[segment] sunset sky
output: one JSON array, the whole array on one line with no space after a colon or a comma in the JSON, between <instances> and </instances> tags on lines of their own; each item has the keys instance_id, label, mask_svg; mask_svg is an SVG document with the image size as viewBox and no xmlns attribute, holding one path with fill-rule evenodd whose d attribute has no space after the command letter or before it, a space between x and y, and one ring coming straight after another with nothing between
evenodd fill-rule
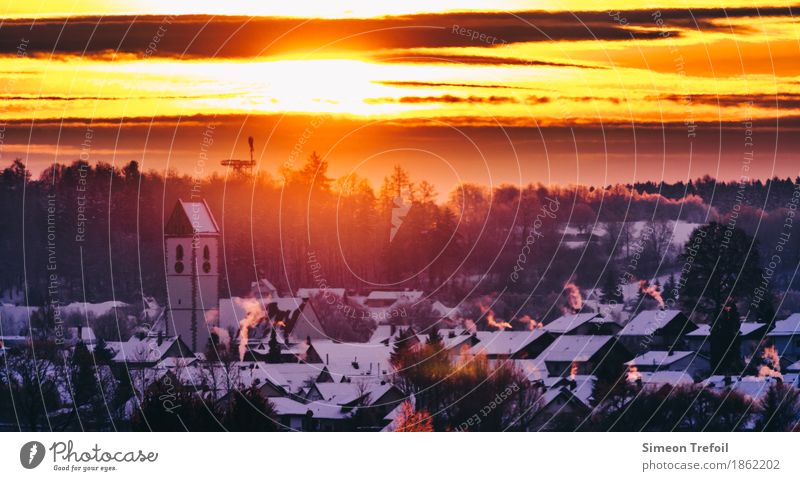
<instances>
[{"instance_id":1,"label":"sunset sky","mask_svg":"<svg viewBox=\"0 0 800 481\"><path fill-rule=\"evenodd\" d=\"M255 136L259 169L275 173L299 144L303 157L315 149L328 159L334 177L354 172L377 183L396 164L406 165L417 178L432 180L443 193L459 181L605 184L641 180L683 180L708 174L723 179L738 179L749 150L755 154L748 176L798 176L800 92L800 28L792 16L800 6L782 2L617 0L603 2L604 11L591 1L446 0L428 1L245 1L66 0L21 2L5 0L0 5L0 90L3 99L0 165L21 156L36 174L54 161L69 162L82 155L119 165L136 158L147 169L224 173L217 160L247 156L247 135ZM216 126L208 164L197 165L206 126Z\"/></svg>"}]
</instances>

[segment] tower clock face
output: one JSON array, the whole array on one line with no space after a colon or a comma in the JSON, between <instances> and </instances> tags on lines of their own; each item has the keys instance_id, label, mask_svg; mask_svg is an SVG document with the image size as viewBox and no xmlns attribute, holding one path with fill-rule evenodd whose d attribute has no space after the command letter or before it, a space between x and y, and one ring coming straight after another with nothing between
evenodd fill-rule
<instances>
[{"instance_id":1,"label":"tower clock face","mask_svg":"<svg viewBox=\"0 0 800 481\"><path fill-rule=\"evenodd\" d=\"M178 262L175 263L174 268L175 272L179 274L183 272L184 268L183 262L178 261Z\"/></svg>"}]
</instances>

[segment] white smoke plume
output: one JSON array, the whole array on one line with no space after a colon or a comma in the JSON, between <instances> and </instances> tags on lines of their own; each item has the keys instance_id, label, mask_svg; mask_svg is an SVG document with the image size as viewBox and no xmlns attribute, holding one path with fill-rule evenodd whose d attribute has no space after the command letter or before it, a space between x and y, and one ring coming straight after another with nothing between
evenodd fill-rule
<instances>
[{"instance_id":1,"label":"white smoke plume","mask_svg":"<svg viewBox=\"0 0 800 481\"><path fill-rule=\"evenodd\" d=\"M639 285L639 291L644 294L652 298L658 302L659 308L664 309L665 305L663 298L661 294L658 290L657 286L651 285L645 280L640 280Z\"/></svg>"},{"instance_id":2,"label":"white smoke plume","mask_svg":"<svg viewBox=\"0 0 800 481\"><path fill-rule=\"evenodd\" d=\"M499 330L512 329L513 326L509 323L501 319L497 319L492 309L490 308L481 301L479 305L481 312L486 320L489 327L493 327Z\"/></svg>"},{"instance_id":3,"label":"white smoke plume","mask_svg":"<svg viewBox=\"0 0 800 481\"><path fill-rule=\"evenodd\" d=\"M773 377L781 379L783 378L781 371L780 360L777 350L774 346L768 346L763 349L762 359L765 363L759 368L758 377Z\"/></svg>"},{"instance_id":4,"label":"white smoke plume","mask_svg":"<svg viewBox=\"0 0 800 481\"><path fill-rule=\"evenodd\" d=\"M249 336L249 329L256 327L267 318L261 302L253 297L236 300L237 305L245 311L245 317L239 321L240 330L239 333L239 353L240 361L243 361L246 353Z\"/></svg>"},{"instance_id":5,"label":"white smoke plume","mask_svg":"<svg viewBox=\"0 0 800 481\"><path fill-rule=\"evenodd\" d=\"M528 315L525 315L517 319L522 323L526 325L530 331L543 327L543 323L532 318Z\"/></svg>"},{"instance_id":6,"label":"white smoke plume","mask_svg":"<svg viewBox=\"0 0 800 481\"><path fill-rule=\"evenodd\" d=\"M474 321L470 319L464 319L464 326L467 331L471 333L473 333L477 331L477 327Z\"/></svg>"},{"instance_id":7,"label":"white smoke plume","mask_svg":"<svg viewBox=\"0 0 800 481\"><path fill-rule=\"evenodd\" d=\"M570 282L564 286L564 290L567 291L567 304L574 314L578 312L583 308L583 299L580 290L574 283Z\"/></svg>"},{"instance_id":8,"label":"white smoke plume","mask_svg":"<svg viewBox=\"0 0 800 481\"><path fill-rule=\"evenodd\" d=\"M638 370L638 368L634 365L630 365L629 368L627 375L627 381L632 383L641 380L642 377Z\"/></svg>"},{"instance_id":9,"label":"white smoke plume","mask_svg":"<svg viewBox=\"0 0 800 481\"><path fill-rule=\"evenodd\" d=\"M218 340L219 345L223 346L224 350L230 350L231 339L229 334L227 330L221 328L213 325L210 329L210 332L216 335Z\"/></svg>"}]
</instances>

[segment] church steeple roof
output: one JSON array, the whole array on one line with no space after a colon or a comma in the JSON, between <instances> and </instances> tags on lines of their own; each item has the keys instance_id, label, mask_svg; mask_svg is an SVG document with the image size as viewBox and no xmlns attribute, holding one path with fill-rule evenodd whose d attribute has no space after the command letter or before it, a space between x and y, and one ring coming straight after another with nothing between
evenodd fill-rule
<instances>
[{"instance_id":1,"label":"church steeple roof","mask_svg":"<svg viewBox=\"0 0 800 481\"><path fill-rule=\"evenodd\" d=\"M196 234L205 235L219 235L219 228L205 200L198 202L186 202L179 199L176 204L165 226L165 235L170 236L191 236Z\"/></svg>"}]
</instances>

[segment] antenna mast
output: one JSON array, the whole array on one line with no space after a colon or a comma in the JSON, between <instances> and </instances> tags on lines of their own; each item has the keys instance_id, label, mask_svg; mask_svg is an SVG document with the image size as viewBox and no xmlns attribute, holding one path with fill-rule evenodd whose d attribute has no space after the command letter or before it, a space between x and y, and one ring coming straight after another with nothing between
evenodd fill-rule
<instances>
[{"instance_id":1,"label":"antenna mast","mask_svg":"<svg viewBox=\"0 0 800 481\"><path fill-rule=\"evenodd\" d=\"M231 167L236 174L252 174L252 170L255 165L254 156L254 138L249 135L248 140L250 156L249 160L233 159L221 160L221 166Z\"/></svg>"}]
</instances>

